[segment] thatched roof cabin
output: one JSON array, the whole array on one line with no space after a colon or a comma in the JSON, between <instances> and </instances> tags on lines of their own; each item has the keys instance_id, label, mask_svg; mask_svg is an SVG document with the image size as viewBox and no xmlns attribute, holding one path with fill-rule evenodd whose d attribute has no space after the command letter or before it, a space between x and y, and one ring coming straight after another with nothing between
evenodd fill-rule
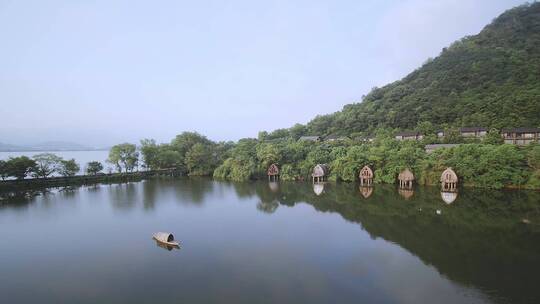
<instances>
[{"instance_id":1,"label":"thatched roof cabin","mask_svg":"<svg viewBox=\"0 0 540 304\"><path fill-rule=\"evenodd\" d=\"M365 166L360 170L359 175L360 185L371 185L373 181L373 177L374 175L372 170L369 166Z\"/></svg>"},{"instance_id":2,"label":"thatched roof cabin","mask_svg":"<svg viewBox=\"0 0 540 304\"><path fill-rule=\"evenodd\" d=\"M415 178L412 172L407 168L400 173L399 172L398 178L400 187L402 187L411 188L414 180L415 180Z\"/></svg>"},{"instance_id":3,"label":"thatched roof cabin","mask_svg":"<svg viewBox=\"0 0 540 304\"><path fill-rule=\"evenodd\" d=\"M457 174L453 171L453 169L449 167L441 174L441 179L440 179L443 190L453 191L457 189L458 178Z\"/></svg>"},{"instance_id":4,"label":"thatched roof cabin","mask_svg":"<svg viewBox=\"0 0 540 304\"><path fill-rule=\"evenodd\" d=\"M407 168L400 173L399 172L398 179L401 181L413 181L415 178L412 172Z\"/></svg>"},{"instance_id":5,"label":"thatched roof cabin","mask_svg":"<svg viewBox=\"0 0 540 304\"><path fill-rule=\"evenodd\" d=\"M329 169L327 165L325 164L317 164L313 169L312 173L312 177L314 182L324 181L329 173Z\"/></svg>"},{"instance_id":6,"label":"thatched roof cabin","mask_svg":"<svg viewBox=\"0 0 540 304\"><path fill-rule=\"evenodd\" d=\"M279 169L276 163L270 165L267 171L267 175L270 176L280 175L279 174Z\"/></svg>"}]
</instances>

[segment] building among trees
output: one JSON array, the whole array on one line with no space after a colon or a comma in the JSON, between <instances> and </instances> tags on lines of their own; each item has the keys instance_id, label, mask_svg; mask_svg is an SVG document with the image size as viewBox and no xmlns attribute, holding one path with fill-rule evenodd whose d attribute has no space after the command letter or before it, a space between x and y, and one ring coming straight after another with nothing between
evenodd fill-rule
<instances>
[{"instance_id":1,"label":"building among trees","mask_svg":"<svg viewBox=\"0 0 540 304\"><path fill-rule=\"evenodd\" d=\"M320 142L322 140L321 136L302 136L298 139L301 141L307 141Z\"/></svg>"},{"instance_id":2,"label":"building among trees","mask_svg":"<svg viewBox=\"0 0 540 304\"><path fill-rule=\"evenodd\" d=\"M540 138L540 128L510 128L508 129L504 129L500 132L504 140L504 143L511 144L521 145L525 145L529 144L533 142L539 142Z\"/></svg>"},{"instance_id":3,"label":"building among trees","mask_svg":"<svg viewBox=\"0 0 540 304\"><path fill-rule=\"evenodd\" d=\"M486 136L488 131L486 128L482 127L462 127L464 128L460 128L460 134L462 137L469 138L482 138Z\"/></svg>"},{"instance_id":4,"label":"building among trees","mask_svg":"<svg viewBox=\"0 0 540 304\"><path fill-rule=\"evenodd\" d=\"M417 132L400 132L395 135L395 139L398 140L422 140L424 136L421 133Z\"/></svg>"}]
</instances>

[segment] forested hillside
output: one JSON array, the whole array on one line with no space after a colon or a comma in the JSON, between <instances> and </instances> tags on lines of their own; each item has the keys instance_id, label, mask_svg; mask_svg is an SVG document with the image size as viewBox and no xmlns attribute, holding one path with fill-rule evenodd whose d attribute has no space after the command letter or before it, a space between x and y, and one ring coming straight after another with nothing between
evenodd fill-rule
<instances>
[{"instance_id":1,"label":"forested hillside","mask_svg":"<svg viewBox=\"0 0 540 304\"><path fill-rule=\"evenodd\" d=\"M380 88L374 88L361 102L347 105L340 112L316 117L305 126L298 125L288 130L276 130L267 137L274 138L289 134L293 137L302 134L331 135L329 134L349 135L359 132L366 135L372 134L376 128L415 129L420 122L429 122L435 127L483 126L489 128L518 127L540 127L540 2L520 6L507 11L497 18L477 35L464 38L443 49L440 55L434 59L430 59L421 67L400 80Z\"/></svg>"}]
</instances>

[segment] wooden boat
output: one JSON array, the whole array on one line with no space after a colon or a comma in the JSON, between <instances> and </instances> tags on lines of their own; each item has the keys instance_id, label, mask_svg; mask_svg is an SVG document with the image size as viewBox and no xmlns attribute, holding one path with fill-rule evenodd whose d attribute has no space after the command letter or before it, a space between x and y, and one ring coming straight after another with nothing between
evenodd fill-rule
<instances>
[{"instance_id":1,"label":"wooden boat","mask_svg":"<svg viewBox=\"0 0 540 304\"><path fill-rule=\"evenodd\" d=\"M174 246L178 247L179 245L179 243L175 241L174 242L174 237L171 233L163 232L157 232L153 234L153 240L154 238L157 242L170 246Z\"/></svg>"}]
</instances>

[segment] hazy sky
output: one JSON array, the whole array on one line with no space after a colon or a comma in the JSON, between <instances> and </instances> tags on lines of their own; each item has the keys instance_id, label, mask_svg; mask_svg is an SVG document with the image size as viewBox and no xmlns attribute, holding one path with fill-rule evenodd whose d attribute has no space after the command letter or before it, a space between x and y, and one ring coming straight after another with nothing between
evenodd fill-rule
<instances>
[{"instance_id":1,"label":"hazy sky","mask_svg":"<svg viewBox=\"0 0 540 304\"><path fill-rule=\"evenodd\" d=\"M52 140L62 140L97 146L126 141L135 142L142 138L154 138L161 142L169 141L174 135L186 130L195 130L215 140L236 140L243 137L255 137L258 131L292 126L296 122L305 123L316 115L335 112L348 103L357 102L372 88L399 79L422 64L429 57L435 57L441 49L462 36L476 34L490 21L505 10L525 2L508 0L485 0L327 1L306 0L260 1L48 1L0 0L0 143L22 144Z\"/></svg>"}]
</instances>

